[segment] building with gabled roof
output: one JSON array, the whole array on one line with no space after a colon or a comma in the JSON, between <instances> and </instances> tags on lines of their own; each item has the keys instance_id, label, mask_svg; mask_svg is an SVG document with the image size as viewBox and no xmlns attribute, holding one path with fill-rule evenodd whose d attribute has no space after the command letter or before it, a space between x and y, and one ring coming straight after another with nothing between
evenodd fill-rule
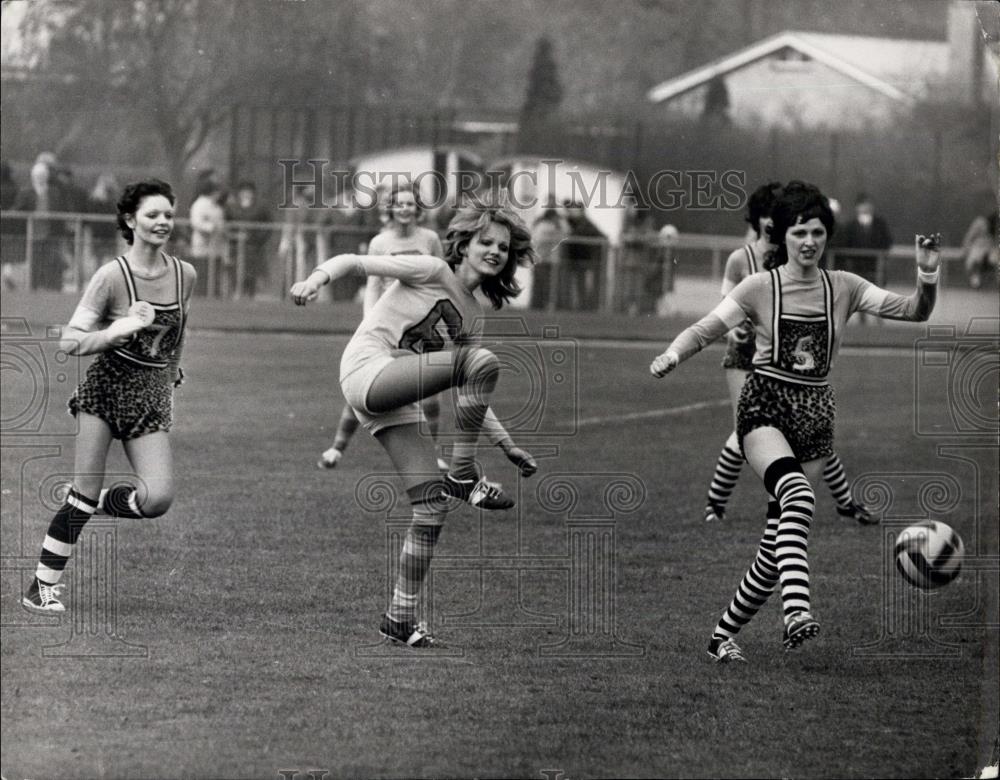
<instances>
[{"instance_id":1,"label":"building with gabled roof","mask_svg":"<svg viewBox=\"0 0 1000 780\"><path fill-rule=\"evenodd\" d=\"M862 129L884 127L922 101L951 102L974 105L997 101L997 70L996 51L985 45L973 4L953 3L949 8L947 40L917 40L793 31L780 32L723 57L658 84L647 93L650 101L663 105L668 113L690 118L721 110L737 125L785 128Z\"/></svg>"}]
</instances>

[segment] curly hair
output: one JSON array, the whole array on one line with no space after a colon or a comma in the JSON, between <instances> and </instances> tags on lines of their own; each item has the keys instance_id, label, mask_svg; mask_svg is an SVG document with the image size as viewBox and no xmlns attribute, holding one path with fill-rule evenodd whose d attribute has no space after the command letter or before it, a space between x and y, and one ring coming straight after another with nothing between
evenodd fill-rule
<instances>
[{"instance_id":1,"label":"curly hair","mask_svg":"<svg viewBox=\"0 0 1000 780\"><path fill-rule=\"evenodd\" d=\"M134 232L126 223L125 216L134 216L144 198L156 195L160 195L168 199L172 207L176 201L174 193L170 184L155 178L144 180L126 185L117 203L117 226L126 242L131 245L134 239Z\"/></svg>"},{"instance_id":2,"label":"curly hair","mask_svg":"<svg viewBox=\"0 0 1000 780\"><path fill-rule=\"evenodd\" d=\"M806 222L817 217L827 230L827 241L832 237L835 225L835 219L827 197L814 185L798 180L793 180L786 185L778 196L771 213L773 224L771 231L771 240L776 246L774 252L769 254L765 261L765 268L769 270L788 263L788 258L785 236L789 228L797 224Z\"/></svg>"},{"instance_id":3,"label":"curly hair","mask_svg":"<svg viewBox=\"0 0 1000 780\"><path fill-rule=\"evenodd\" d=\"M457 211L448 226L444 243L444 259L453 269L464 260L464 252L472 238L493 223L506 227L510 233L510 243L508 261L497 276L484 279L480 288L490 301L494 309L499 309L522 291L514 277L518 265L527 266L536 262L536 255L532 245L530 232L519 216L507 207L475 201Z\"/></svg>"},{"instance_id":4,"label":"curly hair","mask_svg":"<svg viewBox=\"0 0 1000 780\"><path fill-rule=\"evenodd\" d=\"M781 193L782 187L781 183L777 181L772 181L758 187L748 198L745 220L760 238L760 220L771 216L771 212L778 197Z\"/></svg>"}]
</instances>

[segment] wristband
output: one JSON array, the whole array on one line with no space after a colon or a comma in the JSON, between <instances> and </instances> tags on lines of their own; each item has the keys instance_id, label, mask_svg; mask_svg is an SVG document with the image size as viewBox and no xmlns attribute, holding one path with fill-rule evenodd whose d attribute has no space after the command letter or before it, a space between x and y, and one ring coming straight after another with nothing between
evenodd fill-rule
<instances>
[{"instance_id":1,"label":"wristband","mask_svg":"<svg viewBox=\"0 0 1000 780\"><path fill-rule=\"evenodd\" d=\"M940 268L936 268L933 272L928 272L918 269L918 280L924 284L935 285L938 283L940 275Z\"/></svg>"}]
</instances>

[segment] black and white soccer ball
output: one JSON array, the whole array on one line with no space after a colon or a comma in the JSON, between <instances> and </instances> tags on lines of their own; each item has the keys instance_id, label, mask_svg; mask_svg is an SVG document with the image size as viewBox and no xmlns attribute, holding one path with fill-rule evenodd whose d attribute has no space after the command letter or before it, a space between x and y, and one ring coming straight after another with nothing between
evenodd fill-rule
<instances>
[{"instance_id":1,"label":"black and white soccer ball","mask_svg":"<svg viewBox=\"0 0 1000 780\"><path fill-rule=\"evenodd\" d=\"M941 587L953 581L959 576L964 556L964 544L960 536L948 525L940 521L924 521L905 528L897 537L895 545L895 556L896 566L902 577L910 584L920 589L929 590Z\"/></svg>"}]
</instances>

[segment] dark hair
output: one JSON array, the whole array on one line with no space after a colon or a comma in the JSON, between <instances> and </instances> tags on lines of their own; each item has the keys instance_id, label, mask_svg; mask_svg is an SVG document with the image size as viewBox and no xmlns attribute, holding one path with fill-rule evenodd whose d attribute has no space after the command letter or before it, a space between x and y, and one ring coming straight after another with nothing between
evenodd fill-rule
<instances>
[{"instance_id":1,"label":"dark hair","mask_svg":"<svg viewBox=\"0 0 1000 780\"><path fill-rule=\"evenodd\" d=\"M760 238L760 220L769 217L776 200L781 191L781 183L777 181L772 181L758 187L749 197L747 203L747 213L744 220L752 227L756 234Z\"/></svg>"},{"instance_id":2,"label":"dark hair","mask_svg":"<svg viewBox=\"0 0 1000 780\"><path fill-rule=\"evenodd\" d=\"M236 187L237 191L244 190L248 189L256 192L256 186L254 182L249 180L241 180Z\"/></svg>"},{"instance_id":3,"label":"dark hair","mask_svg":"<svg viewBox=\"0 0 1000 780\"><path fill-rule=\"evenodd\" d=\"M172 207L176 201L171 185L157 178L152 178L126 185L117 203L117 225L124 239L130 246L133 242L134 236L133 230L125 223L125 215L135 215L143 199L150 196L161 195L168 199Z\"/></svg>"},{"instance_id":4,"label":"dark hair","mask_svg":"<svg viewBox=\"0 0 1000 780\"><path fill-rule=\"evenodd\" d=\"M517 214L505 207L492 205L482 202L474 202L473 204L459 209L448 225L444 245L445 261L454 268L463 261L464 251L473 237L488 228L492 222L507 227L510 233L510 241L508 261L498 276L486 278L482 283L481 289L495 309L500 309L505 303L519 294L522 290L515 279L515 273L518 265L526 265L534 263L536 259L529 230Z\"/></svg>"},{"instance_id":5,"label":"dark hair","mask_svg":"<svg viewBox=\"0 0 1000 780\"><path fill-rule=\"evenodd\" d=\"M770 253L765 261L765 268L770 269L786 264L788 260L785 235L789 228L801 222L807 222L813 218L818 218L826 229L828 240L833 236L835 220L827 198L818 188L811 184L794 179L786 185L778 196L771 212L773 223L771 231L771 240L776 246L775 252Z\"/></svg>"}]
</instances>

